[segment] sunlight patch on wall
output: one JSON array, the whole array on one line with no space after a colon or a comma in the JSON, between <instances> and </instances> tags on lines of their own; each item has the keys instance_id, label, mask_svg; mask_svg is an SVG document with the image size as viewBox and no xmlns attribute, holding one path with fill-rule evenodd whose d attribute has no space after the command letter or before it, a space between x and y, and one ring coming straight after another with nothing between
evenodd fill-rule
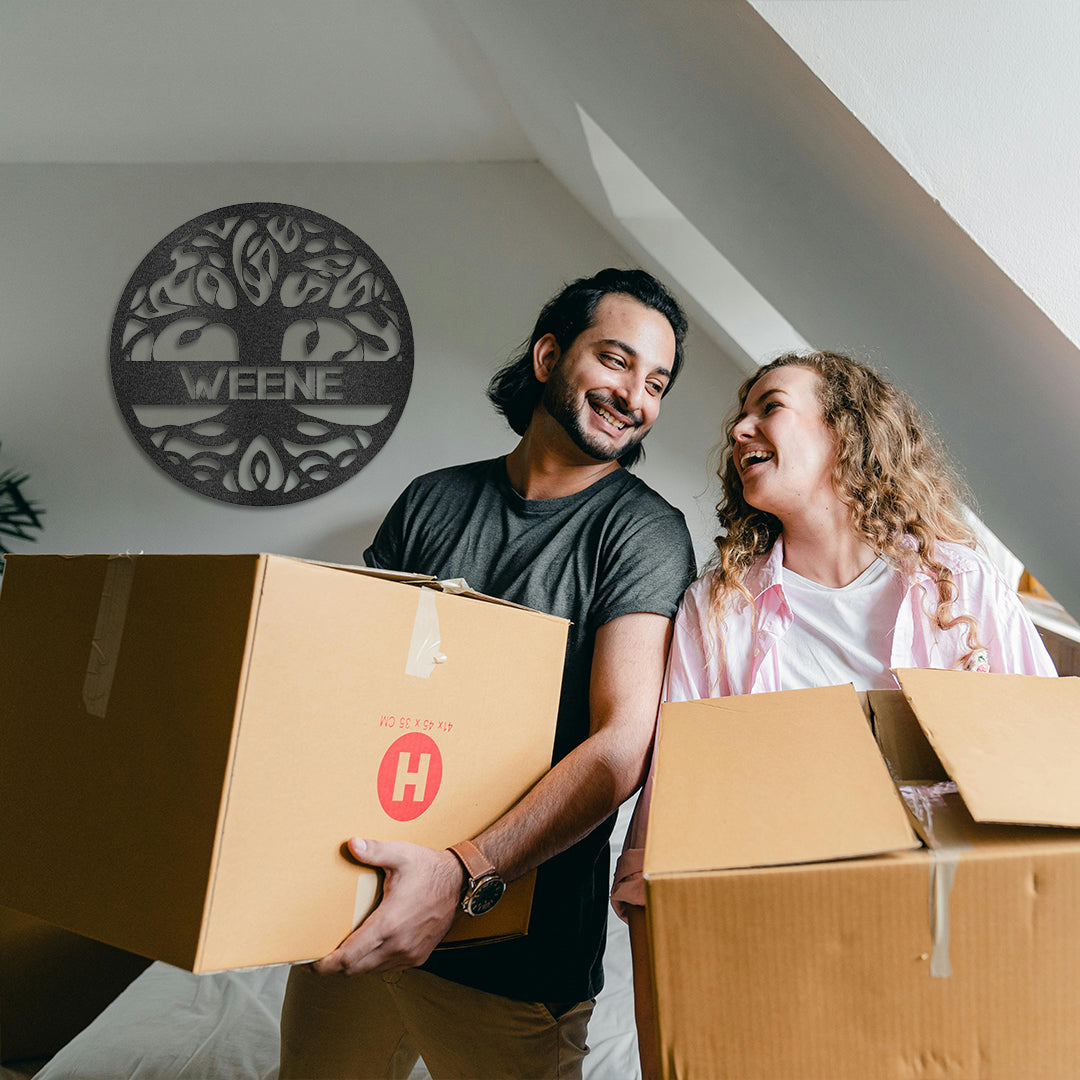
<instances>
[{"instance_id":1,"label":"sunlight patch on wall","mask_svg":"<svg viewBox=\"0 0 1080 1080\"><path fill-rule=\"evenodd\" d=\"M593 164L614 216L633 237L698 304L743 354L734 358L749 370L785 351L810 349L810 345L653 183L579 104L577 108Z\"/></svg>"}]
</instances>

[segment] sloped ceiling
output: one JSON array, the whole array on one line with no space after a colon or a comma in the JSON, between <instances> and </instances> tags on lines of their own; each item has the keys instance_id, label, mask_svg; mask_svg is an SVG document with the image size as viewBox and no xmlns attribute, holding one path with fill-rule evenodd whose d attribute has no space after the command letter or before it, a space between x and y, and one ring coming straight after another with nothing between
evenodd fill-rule
<instances>
[{"instance_id":1,"label":"sloped ceiling","mask_svg":"<svg viewBox=\"0 0 1080 1080\"><path fill-rule=\"evenodd\" d=\"M1075 572L1080 507L1074 477L1080 458L1080 359L1074 346L852 116L744 0L394 0L189 0L182 4L136 0L0 0L0 160L12 162L403 161L541 159L577 199L631 251L660 273L665 266L617 220L592 163L580 116L584 112L683 216L809 343L869 354L925 405L959 459L986 521L1068 608L1080 613L1080 581ZM740 352L701 304L694 313L733 356Z\"/></svg>"},{"instance_id":2,"label":"sloped ceiling","mask_svg":"<svg viewBox=\"0 0 1080 1080\"><path fill-rule=\"evenodd\" d=\"M856 351L888 370L932 415L966 476L984 520L1068 609L1080 612L1080 580L1075 569L1080 531L1080 496L1075 479L1080 457L1080 357L1076 348L853 117L747 3L689 0L660 6L645 0L544 0L459 0L459 7L498 74L517 118L549 167L599 219L618 229L590 166L576 109L584 109L683 213L807 340L820 347Z\"/></svg>"}]
</instances>

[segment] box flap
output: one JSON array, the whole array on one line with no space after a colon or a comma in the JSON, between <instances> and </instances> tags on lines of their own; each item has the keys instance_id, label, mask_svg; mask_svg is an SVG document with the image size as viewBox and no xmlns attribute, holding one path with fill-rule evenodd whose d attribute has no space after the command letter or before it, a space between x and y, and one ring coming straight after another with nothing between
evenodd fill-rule
<instances>
[{"instance_id":1,"label":"box flap","mask_svg":"<svg viewBox=\"0 0 1080 1080\"><path fill-rule=\"evenodd\" d=\"M270 555L269 558L284 559L319 566L402 583L417 584L425 584L435 581L433 575L396 570L390 570L350 564L344 564L323 560L281 555Z\"/></svg>"},{"instance_id":2,"label":"box flap","mask_svg":"<svg viewBox=\"0 0 1080 1080\"><path fill-rule=\"evenodd\" d=\"M529 612L568 624L568 620L498 597L487 595L471 588L466 580L462 578L438 580L433 575L403 571L335 563L321 560L299 558L292 556L273 556L368 576L401 583L417 585L501 606Z\"/></svg>"},{"instance_id":3,"label":"box flap","mask_svg":"<svg viewBox=\"0 0 1080 1080\"><path fill-rule=\"evenodd\" d=\"M978 821L1080 827L1080 785L1077 781L1077 764L1080 760L1080 679L923 669L900 669L895 673L930 743L957 786L973 818Z\"/></svg>"},{"instance_id":4,"label":"box flap","mask_svg":"<svg viewBox=\"0 0 1080 1080\"><path fill-rule=\"evenodd\" d=\"M645 874L800 863L873 854L919 846L852 686L844 686L758 694L663 705L645 860Z\"/></svg>"},{"instance_id":5,"label":"box flap","mask_svg":"<svg viewBox=\"0 0 1080 1080\"><path fill-rule=\"evenodd\" d=\"M935 754L904 695L898 689L867 691L866 697L870 707L873 729L880 749L894 780L907 782L937 782L949 780L949 776Z\"/></svg>"}]
</instances>

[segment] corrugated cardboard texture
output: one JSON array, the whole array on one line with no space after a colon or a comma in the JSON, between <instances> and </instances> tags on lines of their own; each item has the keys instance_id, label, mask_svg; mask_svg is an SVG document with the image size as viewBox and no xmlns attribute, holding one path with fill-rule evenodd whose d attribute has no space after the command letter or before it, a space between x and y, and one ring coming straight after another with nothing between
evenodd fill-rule
<instances>
[{"instance_id":1,"label":"corrugated cardboard texture","mask_svg":"<svg viewBox=\"0 0 1080 1080\"><path fill-rule=\"evenodd\" d=\"M851 685L806 691L793 691L663 705L660 726L655 781L644 866L646 876L680 870L769 865L853 856L919 846Z\"/></svg>"},{"instance_id":2,"label":"corrugated cardboard texture","mask_svg":"<svg viewBox=\"0 0 1080 1080\"><path fill-rule=\"evenodd\" d=\"M922 852L817 866L667 877L647 885L665 1076L688 1080L974 1080L1067 1080L1080 1075L1080 919L1080 844L1046 838L1005 856L981 857L977 851L961 860L950 895L952 977L930 978L931 942L927 905L929 854ZM709 956L709 963L687 962L689 956Z\"/></svg>"},{"instance_id":3,"label":"corrugated cardboard texture","mask_svg":"<svg viewBox=\"0 0 1080 1080\"><path fill-rule=\"evenodd\" d=\"M911 669L896 671L904 692L928 738L976 820L1080 827L1080 678L1039 678L1031 676Z\"/></svg>"},{"instance_id":4,"label":"corrugated cardboard texture","mask_svg":"<svg viewBox=\"0 0 1080 1080\"><path fill-rule=\"evenodd\" d=\"M108 557L12 556L5 571L0 628L0 780L4 803L0 821L0 902L88 936L188 968L194 961L213 849L258 559L254 556L139 556L105 717L91 716L83 702L83 688L108 562Z\"/></svg>"}]
</instances>

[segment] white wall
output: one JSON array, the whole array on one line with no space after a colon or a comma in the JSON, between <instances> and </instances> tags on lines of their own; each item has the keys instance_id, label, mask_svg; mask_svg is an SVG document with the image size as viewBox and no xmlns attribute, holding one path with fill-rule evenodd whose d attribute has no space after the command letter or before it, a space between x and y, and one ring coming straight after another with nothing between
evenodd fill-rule
<instances>
[{"instance_id":1,"label":"white wall","mask_svg":"<svg viewBox=\"0 0 1080 1080\"><path fill-rule=\"evenodd\" d=\"M910 0L900 3L852 3L847 0L749 0L756 9L925 190L1039 306L1075 344L1080 342L1080 140L1076 136L1076 116L1080 103L1080 6L1070 0Z\"/></svg>"},{"instance_id":2,"label":"white wall","mask_svg":"<svg viewBox=\"0 0 1080 1080\"><path fill-rule=\"evenodd\" d=\"M0 465L30 473L26 493L46 507L45 527L37 543L11 542L14 551L270 551L357 562L390 502L413 475L438 466L506 452L514 437L482 396L488 377L529 332L542 303L566 281L609 264L635 263L538 163L485 165L0 165L0 234L6 238L0 272ZM107 355L111 319L122 288L146 252L169 232L201 212L242 201L283 201L322 212L359 234L387 264L403 292L415 328L415 370L409 403L389 443L361 473L332 492L298 505L276 508L235 507L207 499L170 480L145 457L128 432L112 395ZM666 402L639 473L685 511L702 558L713 533L705 459L739 376L704 334L692 328L688 369Z\"/></svg>"}]
</instances>

